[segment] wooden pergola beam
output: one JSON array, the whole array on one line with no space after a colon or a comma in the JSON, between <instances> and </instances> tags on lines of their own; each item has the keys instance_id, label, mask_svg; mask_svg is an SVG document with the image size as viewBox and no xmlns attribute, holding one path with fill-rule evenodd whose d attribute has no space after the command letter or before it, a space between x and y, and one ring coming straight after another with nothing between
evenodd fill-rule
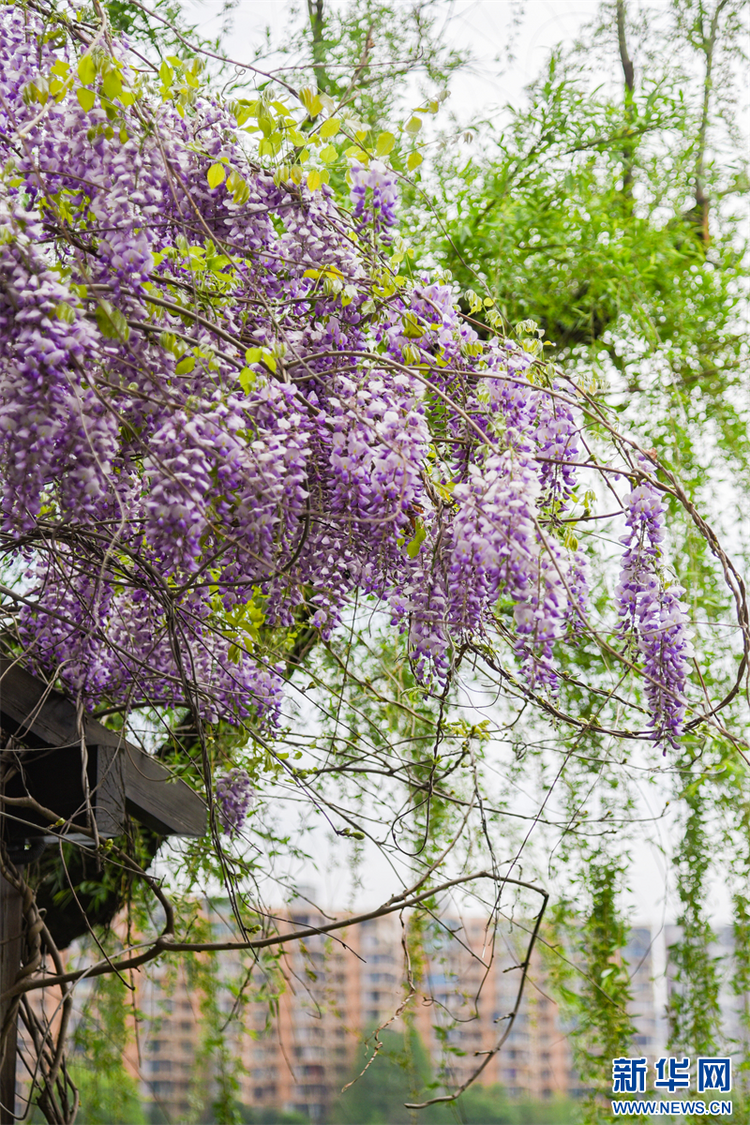
<instances>
[{"instance_id":1,"label":"wooden pergola beam","mask_svg":"<svg viewBox=\"0 0 750 1125\"><path fill-rule=\"evenodd\" d=\"M81 764L81 744L75 706L71 701L10 660L0 658L0 726L29 748L20 752L22 772L8 791L8 795L22 794L26 784L40 804L66 818L85 813L86 802ZM89 763L88 780L99 834L104 837L118 836L124 829L126 812L162 835L201 837L206 831L206 804L182 779L175 779L161 762L89 716L84 718L85 741ZM26 833L39 836L40 818L31 813L23 818L34 823Z\"/></svg>"}]
</instances>

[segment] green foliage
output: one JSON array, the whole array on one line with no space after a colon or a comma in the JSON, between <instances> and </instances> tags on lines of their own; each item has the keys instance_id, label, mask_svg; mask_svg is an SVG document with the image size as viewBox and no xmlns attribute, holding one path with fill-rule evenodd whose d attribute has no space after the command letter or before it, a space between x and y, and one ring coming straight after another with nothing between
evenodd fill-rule
<instances>
[{"instance_id":1,"label":"green foliage","mask_svg":"<svg viewBox=\"0 0 750 1125\"><path fill-rule=\"evenodd\" d=\"M570 1032L576 1066L585 1092L581 1108L581 1123L593 1125L608 1118L613 1058L630 1055L635 1029L627 1008L632 996L629 967L623 956L628 934L628 924L618 905L618 893L622 886L626 863L602 852L588 855L579 883L587 904L584 908L579 898L575 905L560 903L553 908L553 924L550 931L551 945L550 967L564 1011L571 1021ZM555 955L564 950L563 957Z\"/></svg>"},{"instance_id":2,"label":"green foliage","mask_svg":"<svg viewBox=\"0 0 750 1125\"><path fill-rule=\"evenodd\" d=\"M79 1064L72 1066L72 1078L79 1091L81 1107L76 1118L76 1125L146 1125L147 1119L140 1099L137 1081L120 1066L113 1070Z\"/></svg>"},{"instance_id":3,"label":"green foliage","mask_svg":"<svg viewBox=\"0 0 750 1125\"><path fill-rule=\"evenodd\" d=\"M415 1118L415 1111L406 1110L404 1103L418 1101L428 1096L427 1089L431 1076L429 1061L424 1047L416 1032L411 1029L401 1034L387 1030L379 1033L378 1037L383 1045L374 1060L370 1062L375 1048L371 1039L367 1046L367 1053L358 1059L352 1078L354 1084L342 1094L331 1113L333 1125L376 1125L387 1122L393 1125L411 1125Z\"/></svg>"},{"instance_id":4,"label":"green foliage","mask_svg":"<svg viewBox=\"0 0 750 1125\"><path fill-rule=\"evenodd\" d=\"M670 950L670 959L675 971L675 987L671 994L669 1011L670 1025L669 1045L677 1051L689 1046L691 1052L709 1055L716 1052L720 1035L721 1012L719 1004L720 977L717 959L710 948L716 938L705 915L706 882L712 859L706 828L707 811L705 787L693 783L687 790L685 798L688 813L683 836L676 860L681 911L678 920L682 932L680 940Z\"/></svg>"},{"instance_id":5,"label":"green foliage","mask_svg":"<svg viewBox=\"0 0 750 1125\"><path fill-rule=\"evenodd\" d=\"M239 1109L240 1119L244 1125L308 1125L308 1118L303 1114L293 1111L287 1112L273 1109L257 1110L241 1105Z\"/></svg>"},{"instance_id":6,"label":"green foliage","mask_svg":"<svg viewBox=\"0 0 750 1125\"><path fill-rule=\"evenodd\" d=\"M529 88L526 102L507 108L500 124L478 129L483 150L468 162L449 146L437 165L439 223L421 224L425 236L462 286L476 288L478 279L511 326L530 317L543 328L559 359L603 389L605 401L649 431L652 443L690 478L703 473L708 425L728 462L746 474L748 453L745 406L730 390L740 387L748 350L740 303L748 271L744 217L750 182L733 127L735 76L729 62L743 42L735 20L740 4L723 5L705 41L685 29L704 7L685 3L679 16L645 12L639 25L629 22L622 3L624 43L634 60L633 89L627 89L614 9L607 7L574 50L553 52L547 70ZM722 59L726 84L719 92L714 79L718 59ZM651 51L649 41L657 29L662 51ZM419 225L423 203L417 199L413 219Z\"/></svg>"},{"instance_id":7,"label":"green foliage","mask_svg":"<svg viewBox=\"0 0 750 1125\"><path fill-rule=\"evenodd\" d=\"M406 1110L404 1103L435 1095L431 1088L431 1070L425 1050L416 1032L412 1029L402 1033L386 1029L377 1036L382 1044L374 1060L364 1069L373 1054L373 1039L369 1041L366 1054L360 1058L350 1078L354 1084L342 1094L330 1113L330 1125L415 1125L418 1121L431 1125L451 1125L456 1122L466 1125L566 1125L574 1120L572 1105L559 1099L547 1103L528 1101L510 1102L502 1086L472 1086L454 1103L436 1104L419 1111Z\"/></svg>"},{"instance_id":8,"label":"green foliage","mask_svg":"<svg viewBox=\"0 0 750 1125\"><path fill-rule=\"evenodd\" d=\"M466 295L465 311L481 333L491 325L482 300L487 294L510 326L530 320L540 325L558 360L590 389L612 420L630 426L673 467L718 528L731 529L734 548L748 560L750 544L736 512L746 509L750 472L747 384L748 332L744 304L750 272L746 220L750 182L738 108L747 44L739 0L708 5L689 0L665 8L636 9L622 1L603 8L572 49L553 51L547 66L519 100L494 122L475 122L473 156L446 144L428 178L436 194L435 214L425 218L422 195L415 191L408 225L452 273ZM587 1096L583 1112L587 1122L608 1122L609 1059L627 1052L633 1029L625 1011L629 982L622 956L628 929L617 905L616 888L628 885L627 848L639 799L626 767L633 757L678 809L682 840L674 855L682 932L671 952L675 977L670 997L671 1049L687 1053L727 1051L745 1068L747 1043L726 1044L718 999L722 980L733 987L747 1036L747 985L748 777L734 743L713 730L687 737L671 778L656 760L647 764L633 748L587 735L564 738L566 757L558 769L541 726L532 721L516 729L523 752L515 777L540 791L554 783L569 813L565 830L554 846L554 867L565 881L577 876L587 903L557 904L559 952L571 957L573 968L557 961L558 986L573 1020L570 1031ZM706 691L729 691L736 650L732 631L715 627L727 605L715 582L713 560L693 534L673 523L669 530L678 573L694 605L701 606L701 642L709 645ZM718 960L705 904L712 882L721 870L734 890L736 953L731 964ZM576 687L595 655L585 640L569 657L560 695L584 717L596 716L599 702ZM722 713L726 730L742 729L745 721L734 701ZM593 574L593 589L606 589L606 573ZM600 853L595 841L613 837Z\"/></svg>"},{"instance_id":9,"label":"green foliage","mask_svg":"<svg viewBox=\"0 0 750 1125\"><path fill-rule=\"evenodd\" d=\"M127 37L130 42L145 48L159 59L174 52L183 53L186 40L195 47L219 48L221 35L227 33L231 25L231 13L236 0L223 0L217 13L221 20L221 33L215 40L208 40L199 33L198 26L185 17L185 5L176 0L155 0L146 7L123 0L105 0L102 6L106 10L113 32Z\"/></svg>"}]
</instances>

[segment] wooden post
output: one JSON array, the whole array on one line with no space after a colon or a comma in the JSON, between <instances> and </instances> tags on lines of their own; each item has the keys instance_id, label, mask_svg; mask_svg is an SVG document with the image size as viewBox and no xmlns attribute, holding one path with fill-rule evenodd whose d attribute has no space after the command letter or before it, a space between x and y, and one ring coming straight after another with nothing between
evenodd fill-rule
<instances>
[{"instance_id":1,"label":"wooden post","mask_svg":"<svg viewBox=\"0 0 750 1125\"><path fill-rule=\"evenodd\" d=\"M112 839L125 830L126 814L130 814L159 834L200 837L206 832L206 804L182 779L174 779L161 762L88 716L83 720L88 754L88 792L84 792L81 756L81 732L77 711L72 702L6 658L0 657L0 728L23 744L11 753L15 768L5 777L6 752L0 749L0 790L8 797L32 796L42 808L42 812L25 807L22 818L5 817L0 804L0 837L24 859L14 859L17 866L34 858L27 846L37 841L43 850L45 837L50 832L50 814L73 831L88 826L86 805L90 792L99 836ZM22 896L0 874L0 995L14 986L23 956L23 921ZM14 1124L17 1038L17 1019L13 1019L0 1067L0 1125ZM0 1029L13 1006L0 1001Z\"/></svg>"},{"instance_id":2,"label":"wooden post","mask_svg":"<svg viewBox=\"0 0 750 1125\"><path fill-rule=\"evenodd\" d=\"M15 982L21 964L23 939L22 895L0 875L0 996L10 989ZM17 1019L13 1019L5 1045L5 1049L0 1067L0 1125L15 1125L15 1089L17 1034ZM4 1027L11 1004L0 1001L0 1029Z\"/></svg>"}]
</instances>

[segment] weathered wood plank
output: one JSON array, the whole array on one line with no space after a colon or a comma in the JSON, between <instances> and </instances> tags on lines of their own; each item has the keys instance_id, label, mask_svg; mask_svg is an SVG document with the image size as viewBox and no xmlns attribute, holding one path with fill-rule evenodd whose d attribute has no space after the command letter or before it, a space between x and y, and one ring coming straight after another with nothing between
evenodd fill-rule
<instances>
[{"instance_id":1,"label":"weathered wood plank","mask_svg":"<svg viewBox=\"0 0 750 1125\"><path fill-rule=\"evenodd\" d=\"M123 753L112 747L104 746L96 746L96 781L92 791L92 801L94 805L97 830L102 837L109 838L121 835L125 828L126 816L125 787Z\"/></svg>"},{"instance_id":2,"label":"weathered wood plank","mask_svg":"<svg viewBox=\"0 0 750 1125\"><path fill-rule=\"evenodd\" d=\"M206 830L206 807L204 801L182 779L174 779L160 762L90 717L84 719L87 750L90 761L88 780L100 834L105 837L119 835L123 830L126 811L162 835L202 836ZM39 789L38 802L68 818L85 806L80 760L80 745L74 704L59 692L50 690L37 678L7 659L0 659L0 718L3 728L30 747L22 760L32 786ZM41 828L38 817L27 817Z\"/></svg>"},{"instance_id":3,"label":"weathered wood plank","mask_svg":"<svg viewBox=\"0 0 750 1125\"><path fill-rule=\"evenodd\" d=\"M202 836L206 831L207 819L205 802L181 780L175 780L160 762L127 744L124 751L124 767L126 806L128 811L144 824L163 835Z\"/></svg>"}]
</instances>

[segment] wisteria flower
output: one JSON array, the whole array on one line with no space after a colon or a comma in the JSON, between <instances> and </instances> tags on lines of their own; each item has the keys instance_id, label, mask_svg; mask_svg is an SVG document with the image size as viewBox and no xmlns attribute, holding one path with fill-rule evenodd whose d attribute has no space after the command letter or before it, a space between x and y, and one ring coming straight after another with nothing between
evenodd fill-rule
<instances>
[{"instance_id":1,"label":"wisteria flower","mask_svg":"<svg viewBox=\"0 0 750 1125\"><path fill-rule=\"evenodd\" d=\"M245 769L236 767L215 781L215 795L220 821L225 832L231 837L239 834L252 808L255 794L250 777Z\"/></svg>"}]
</instances>

